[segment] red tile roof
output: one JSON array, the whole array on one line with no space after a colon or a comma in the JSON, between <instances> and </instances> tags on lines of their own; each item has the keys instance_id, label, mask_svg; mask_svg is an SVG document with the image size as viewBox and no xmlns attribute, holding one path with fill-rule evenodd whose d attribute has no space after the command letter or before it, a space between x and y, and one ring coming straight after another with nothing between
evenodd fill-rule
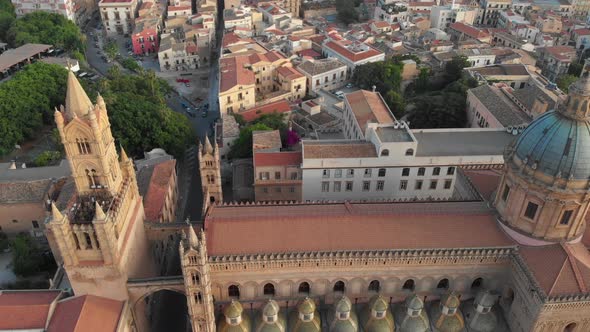
<instances>
[{"instance_id":1,"label":"red tile roof","mask_svg":"<svg viewBox=\"0 0 590 332\"><path fill-rule=\"evenodd\" d=\"M376 21L372 23L376 26L374 27L381 28L386 28L391 26L390 23L382 21Z\"/></svg>"},{"instance_id":2,"label":"red tile roof","mask_svg":"<svg viewBox=\"0 0 590 332\"><path fill-rule=\"evenodd\" d=\"M254 167L277 166L299 166L302 162L302 155L301 151L287 151L283 152L256 152L254 155Z\"/></svg>"},{"instance_id":3,"label":"red tile roof","mask_svg":"<svg viewBox=\"0 0 590 332\"><path fill-rule=\"evenodd\" d=\"M112 332L116 331L122 312L124 306L124 302L91 295L85 295L66 299L59 302L56 308L46 332L85 332L89 331Z\"/></svg>"},{"instance_id":4,"label":"red tile roof","mask_svg":"<svg viewBox=\"0 0 590 332\"><path fill-rule=\"evenodd\" d=\"M277 72L282 76L290 80L303 77L304 75L298 71L291 67L284 66L277 68Z\"/></svg>"},{"instance_id":5,"label":"red tile roof","mask_svg":"<svg viewBox=\"0 0 590 332\"><path fill-rule=\"evenodd\" d=\"M228 33L223 36L222 41L222 45L223 47L227 47L236 44L240 44L245 43L243 44L250 43L255 43L253 42L255 41L250 38L242 38L236 34L232 32L233 33Z\"/></svg>"},{"instance_id":6,"label":"red tile roof","mask_svg":"<svg viewBox=\"0 0 590 332\"><path fill-rule=\"evenodd\" d=\"M334 41L330 41L325 44L326 47L354 62L360 61L372 57L382 54L383 53L367 45L368 47L367 51L354 52L349 49L340 43Z\"/></svg>"},{"instance_id":7,"label":"red tile roof","mask_svg":"<svg viewBox=\"0 0 590 332\"><path fill-rule=\"evenodd\" d=\"M312 49L307 49L305 50L299 51L298 54L299 56L306 57L316 58L321 56L322 55Z\"/></svg>"},{"instance_id":8,"label":"red tile roof","mask_svg":"<svg viewBox=\"0 0 590 332\"><path fill-rule=\"evenodd\" d=\"M168 12L173 11L182 11L191 9L191 6L168 6Z\"/></svg>"},{"instance_id":9,"label":"red tile roof","mask_svg":"<svg viewBox=\"0 0 590 332\"><path fill-rule=\"evenodd\" d=\"M175 171L176 164L176 160L172 159L155 165L150 181L147 193L144 199L144 206L145 216L147 221L159 221L166 196L170 186L170 182Z\"/></svg>"},{"instance_id":10,"label":"red tile roof","mask_svg":"<svg viewBox=\"0 0 590 332\"><path fill-rule=\"evenodd\" d=\"M291 107L287 101L283 99L275 102L260 106L256 106L254 107L239 113L243 117L246 122L250 122L256 119L265 114L271 114L275 112L283 113L291 111Z\"/></svg>"},{"instance_id":11,"label":"red tile roof","mask_svg":"<svg viewBox=\"0 0 590 332\"><path fill-rule=\"evenodd\" d=\"M348 94L344 96L348 102L355 117L361 129L364 130L368 122L373 122L383 124L392 123L396 120L389 110L387 106L381 98L378 92L374 92L363 90L359 90Z\"/></svg>"},{"instance_id":12,"label":"red tile roof","mask_svg":"<svg viewBox=\"0 0 590 332\"><path fill-rule=\"evenodd\" d=\"M513 246L513 242L498 228L493 211L480 202L395 203L346 203L327 204L258 205L252 206L217 206L210 210L205 221L205 228L209 255L214 256L237 254L254 254L294 252L360 250L459 248L471 248ZM244 239L256 239L256 241L244 241Z\"/></svg>"},{"instance_id":13,"label":"red tile roof","mask_svg":"<svg viewBox=\"0 0 590 332\"><path fill-rule=\"evenodd\" d=\"M531 271L538 284L548 296L553 296L568 295L582 293L587 293L590 289L590 254L584 244L580 243L574 244L559 244L537 247L521 247L519 251L527 266Z\"/></svg>"},{"instance_id":14,"label":"red tile roof","mask_svg":"<svg viewBox=\"0 0 590 332\"><path fill-rule=\"evenodd\" d=\"M371 143L353 143L345 142L341 143L325 142L320 141L309 144L303 143L303 150L305 155L305 159L323 159L346 158L372 158L377 157L375 146Z\"/></svg>"},{"instance_id":15,"label":"red tile roof","mask_svg":"<svg viewBox=\"0 0 590 332\"><path fill-rule=\"evenodd\" d=\"M465 175L471 182L483 198L489 201L493 200L492 194L494 193L500 181L501 177L501 172L496 170L471 170L469 171L464 171Z\"/></svg>"},{"instance_id":16,"label":"red tile roof","mask_svg":"<svg viewBox=\"0 0 590 332\"><path fill-rule=\"evenodd\" d=\"M580 28L582 29L577 29L573 31L576 35L580 36L585 35L590 35L590 29L584 28Z\"/></svg>"},{"instance_id":17,"label":"red tile roof","mask_svg":"<svg viewBox=\"0 0 590 332\"><path fill-rule=\"evenodd\" d=\"M246 65L250 63L248 56L235 56L237 57L224 58L220 60L220 69L221 73L220 82L220 92L225 92L238 85L253 85L255 81L254 74L251 70L247 69Z\"/></svg>"},{"instance_id":18,"label":"red tile roof","mask_svg":"<svg viewBox=\"0 0 590 332\"><path fill-rule=\"evenodd\" d=\"M56 300L62 291L45 290L31 291L10 291L4 290L0 292L0 330L40 329L44 329L48 318L49 310L51 303Z\"/></svg>"},{"instance_id":19,"label":"red tile roof","mask_svg":"<svg viewBox=\"0 0 590 332\"><path fill-rule=\"evenodd\" d=\"M561 61L571 61L575 58L576 52L574 48L570 46L555 46L551 47L547 47L545 48L545 52L549 54L555 58Z\"/></svg>"},{"instance_id":20,"label":"red tile roof","mask_svg":"<svg viewBox=\"0 0 590 332\"><path fill-rule=\"evenodd\" d=\"M460 22L456 22L454 23L453 23L449 26L450 28L459 32L463 33L468 36L475 39L480 38L486 37L489 35L488 34L470 25L465 24Z\"/></svg>"}]
</instances>

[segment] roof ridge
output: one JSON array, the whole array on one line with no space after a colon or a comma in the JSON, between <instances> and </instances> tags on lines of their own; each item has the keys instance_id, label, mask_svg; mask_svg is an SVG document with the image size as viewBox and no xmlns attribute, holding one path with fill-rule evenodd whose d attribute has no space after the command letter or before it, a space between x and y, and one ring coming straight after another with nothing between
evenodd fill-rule
<instances>
[{"instance_id":1,"label":"roof ridge","mask_svg":"<svg viewBox=\"0 0 590 332\"><path fill-rule=\"evenodd\" d=\"M583 293L589 292L588 291L588 289L581 274L582 274L578 266L577 265L576 259L573 257L574 255L571 251L566 245L562 243L561 245L564 249L566 251L567 257L572 267L573 272L579 287Z\"/></svg>"},{"instance_id":2,"label":"roof ridge","mask_svg":"<svg viewBox=\"0 0 590 332\"><path fill-rule=\"evenodd\" d=\"M552 293L556 285L560 275L561 275L563 271L567 261L569 260L565 259L560 270L553 282L549 291L547 295L553 294ZM566 251L566 255L567 257L567 253Z\"/></svg>"}]
</instances>

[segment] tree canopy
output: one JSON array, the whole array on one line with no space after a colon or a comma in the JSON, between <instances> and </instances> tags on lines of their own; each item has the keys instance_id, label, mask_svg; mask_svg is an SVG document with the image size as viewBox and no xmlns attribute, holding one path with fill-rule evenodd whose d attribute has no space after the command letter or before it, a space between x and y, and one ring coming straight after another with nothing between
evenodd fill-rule
<instances>
[{"instance_id":1,"label":"tree canopy","mask_svg":"<svg viewBox=\"0 0 590 332\"><path fill-rule=\"evenodd\" d=\"M286 141L289 137L287 124L284 122L285 114L283 113L274 112L270 114L265 114L253 121L247 124L240 129L240 134L237 140L234 142L228 155L228 159L245 158L252 157L252 131L275 130L279 130L282 139Z\"/></svg>"},{"instance_id":2,"label":"tree canopy","mask_svg":"<svg viewBox=\"0 0 590 332\"><path fill-rule=\"evenodd\" d=\"M571 84L575 82L578 78L578 76L570 75L572 74L566 74L568 75L563 75L557 78L557 85L561 91L562 90L564 93L568 93L569 87Z\"/></svg>"},{"instance_id":3,"label":"tree canopy","mask_svg":"<svg viewBox=\"0 0 590 332\"><path fill-rule=\"evenodd\" d=\"M9 29L12 24L15 20L16 16L14 7L10 0L0 0L0 41L6 41L6 33Z\"/></svg>"},{"instance_id":4,"label":"tree canopy","mask_svg":"<svg viewBox=\"0 0 590 332\"><path fill-rule=\"evenodd\" d=\"M53 108L64 103L66 87L67 70L61 66L38 62L27 66L15 75L12 79L0 84L0 138L0 155L10 152L16 144L20 144L25 140L35 137L43 125L50 123L53 119Z\"/></svg>"},{"instance_id":5,"label":"tree canopy","mask_svg":"<svg viewBox=\"0 0 590 332\"><path fill-rule=\"evenodd\" d=\"M71 51L77 50L83 52L85 48L85 37L81 32L77 25L60 14L39 11L27 14L13 21L6 33L6 41L13 47L17 47L29 43L51 44L56 47Z\"/></svg>"},{"instance_id":6,"label":"tree canopy","mask_svg":"<svg viewBox=\"0 0 590 332\"><path fill-rule=\"evenodd\" d=\"M450 61L446 64L445 69L445 75L446 79L450 82L459 80L462 76L463 72L463 69L470 66L466 56L456 56Z\"/></svg>"},{"instance_id":7,"label":"tree canopy","mask_svg":"<svg viewBox=\"0 0 590 332\"><path fill-rule=\"evenodd\" d=\"M402 80L403 64L401 61L405 58L401 58L391 59L385 61L373 62L361 65L355 68L352 79L355 85L362 89L371 90L374 85L376 90L380 93L396 117L402 117L404 110L403 96L399 93Z\"/></svg>"},{"instance_id":8,"label":"tree canopy","mask_svg":"<svg viewBox=\"0 0 590 332\"><path fill-rule=\"evenodd\" d=\"M162 148L176 157L182 156L187 146L195 142L194 132L187 118L182 114L170 110L165 103L165 95L171 90L166 82L156 77L153 71L143 72L139 75L126 75L111 70L107 79L102 81L99 85L99 91L104 98L108 109L113 135L125 149L128 153L134 156L142 156L143 152L158 147Z\"/></svg>"},{"instance_id":9,"label":"tree canopy","mask_svg":"<svg viewBox=\"0 0 590 332\"><path fill-rule=\"evenodd\" d=\"M355 8L355 3L356 4L354 0L336 0L337 18L343 23L347 25L354 22L358 21L358 14Z\"/></svg>"}]
</instances>

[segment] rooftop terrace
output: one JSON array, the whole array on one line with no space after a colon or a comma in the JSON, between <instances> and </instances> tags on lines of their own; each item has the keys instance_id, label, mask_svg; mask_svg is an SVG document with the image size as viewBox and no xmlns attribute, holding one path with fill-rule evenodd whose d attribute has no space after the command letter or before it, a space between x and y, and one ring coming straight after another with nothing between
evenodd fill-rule
<instances>
[{"instance_id":1,"label":"rooftop terrace","mask_svg":"<svg viewBox=\"0 0 590 332\"><path fill-rule=\"evenodd\" d=\"M418 142L416 156L421 157L439 156L484 155L502 155L505 148L516 136L506 132L505 130L491 129L488 130L479 128L475 130L469 129L456 129L412 130L412 132Z\"/></svg>"}]
</instances>

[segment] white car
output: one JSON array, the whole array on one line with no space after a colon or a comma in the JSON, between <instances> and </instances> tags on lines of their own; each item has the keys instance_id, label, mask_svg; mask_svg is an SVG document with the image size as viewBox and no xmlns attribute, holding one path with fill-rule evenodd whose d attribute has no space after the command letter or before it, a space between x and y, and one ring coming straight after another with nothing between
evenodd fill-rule
<instances>
[{"instance_id":1,"label":"white car","mask_svg":"<svg viewBox=\"0 0 590 332\"><path fill-rule=\"evenodd\" d=\"M340 99L343 99L345 94L343 93L345 92L338 90L340 91L336 91L334 94Z\"/></svg>"}]
</instances>

